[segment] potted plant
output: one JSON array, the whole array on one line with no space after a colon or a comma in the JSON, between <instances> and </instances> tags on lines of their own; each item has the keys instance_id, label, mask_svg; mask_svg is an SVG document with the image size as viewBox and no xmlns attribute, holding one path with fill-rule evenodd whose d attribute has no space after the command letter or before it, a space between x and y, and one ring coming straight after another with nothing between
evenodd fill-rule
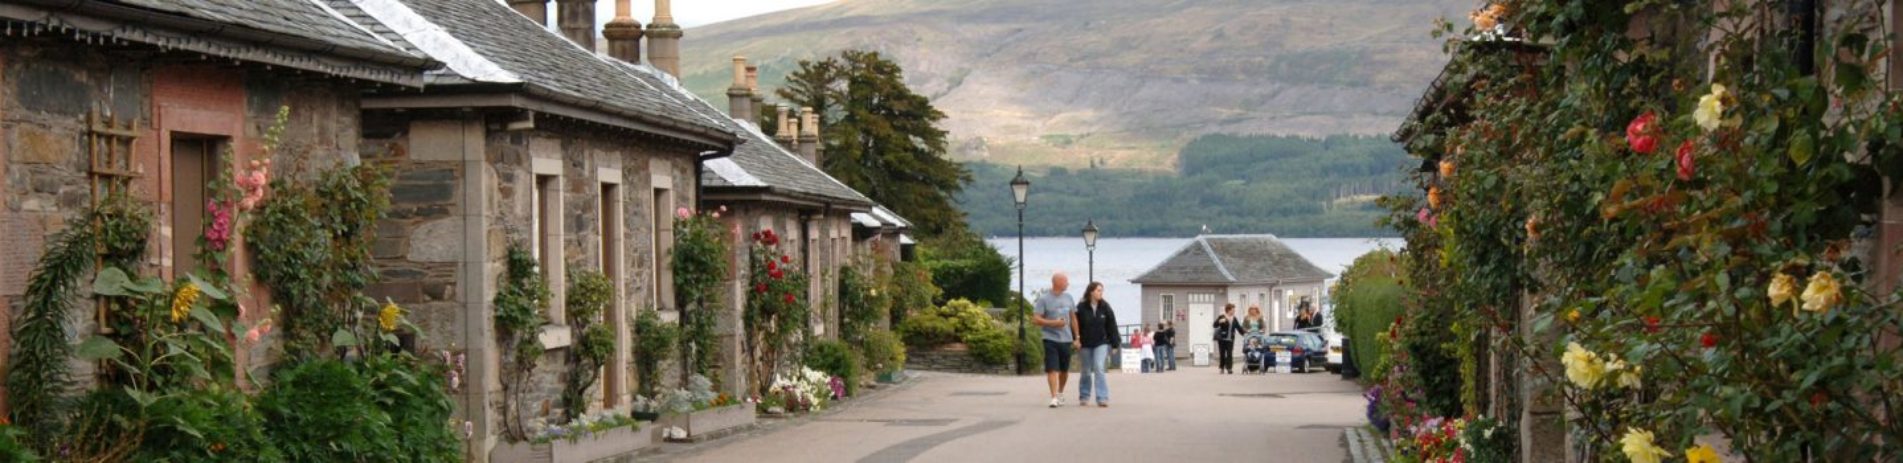
<instances>
[{"instance_id":1,"label":"potted plant","mask_svg":"<svg viewBox=\"0 0 1903 463\"><path fill-rule=\"evenodd\" d=\"M661 416L662 409L657 401L646 396L637 395L632 404L632 418L639 421L644 421L653 422L658 420Z\"/></svg>"},{"instance_id":2,"label":"potted plant","mask_svg":"<svg viewBox=\"0 0 1903 463\"><path fill-rule=\"evenodd\" d=\"M635 419L611 411L580 416L566 424L550 425L541 420L534 420L528 425L530 440L499 445L490 455L494 461L549 463L586 462L635 453L652 444L652 433L642 431Z\"/></svg>"}]
</instances>

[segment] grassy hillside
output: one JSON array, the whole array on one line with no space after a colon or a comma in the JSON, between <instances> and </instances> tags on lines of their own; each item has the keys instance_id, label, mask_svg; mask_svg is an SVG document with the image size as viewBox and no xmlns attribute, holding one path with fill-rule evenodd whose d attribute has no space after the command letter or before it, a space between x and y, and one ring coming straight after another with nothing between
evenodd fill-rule
<instances>
[{"instance_id":1,"label":"grassy hillside","mask_svg":"<svg viewBox=\"0 0 1903 463\"><path fill-rule=\"evenodd\" d=\"M1034 168L1025 173L1032 183L1031 204L1026 213L1026 234L1033 236L1074 236L1086 221L1093 219L1106 233L1116 236L1192 236L1206 224L1213 233L1273 233L1286 237L1348 237L1387 236L1393 233L1374 224L1386 213L1371 202L1378 195L1404 191L1400 181L1410 163L1401 148L1382 137L1334 136L1323 138L1211 135L1196 139L1181 151L1179 172L1113 168ZM975 180L959 200L975 231L990 237L1016 234L1016 213L1008 187L1015 167L989 163L972 163Z\"/></svg>"},{"instance_id":2,"label":"grassy hillside","mask_svg":"<svg viewBox=\"0 0 1903 463\"><path fill-rule=\"evenodd\" d=\"M962 159L1079 168L1100 160L1112 167L1155 170L1172 168L1176 153L1193 138L1209 133L1322 135L1389 133L1444 61L1437 43L1426 34L1434 17L1459 16L1476 5L1473 0L841 0L831 4L753 17L691 29L682 43L687 86L714 101L724 101L730 56L744 54L762 66L761 85L772 87L801 59L849 48L877 49L895 57L906 68L908 81L947 112L955 150Z\"/></svg>"}]
</instances>

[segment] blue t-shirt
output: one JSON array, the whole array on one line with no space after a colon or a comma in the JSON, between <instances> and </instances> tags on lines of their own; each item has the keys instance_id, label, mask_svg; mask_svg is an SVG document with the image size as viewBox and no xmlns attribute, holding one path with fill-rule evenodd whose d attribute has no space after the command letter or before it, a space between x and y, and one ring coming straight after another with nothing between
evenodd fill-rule
<instances>
[{"instance_id":1,"label":"blue t-shirt","mask_svg":"<svg viewBox=\"0 0 1903 463\"><path fill-rule=\"evenodd\" d=\"M1041 327L1043 340L1068 343L1073 341L1072 329L1068 324L1070 317L1076 306L1074 299L1068 293L1046 293L1038 298L1034 304L1034 309L1039 316L1046 319L1053 319L1064 320L1068 323L1062 327Z\"/></svg>"}]
</instances>

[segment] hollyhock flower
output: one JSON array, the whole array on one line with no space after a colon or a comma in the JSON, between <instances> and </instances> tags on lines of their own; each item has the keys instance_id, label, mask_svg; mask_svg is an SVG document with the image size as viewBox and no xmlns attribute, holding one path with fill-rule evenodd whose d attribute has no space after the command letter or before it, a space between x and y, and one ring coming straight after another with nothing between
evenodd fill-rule
<instances>
[{"instance_id":1,"label":"hollyhock flower","mask_svg":"<svg viewBox=\"0 0 1903 463\"><path fill-rule=\"evenodd\" d=\"M1632 463L1658 463L1671 454L1657 446L1652 432L1629 428L1626 434L1621 438L1622 450Z\"/></svg>"},{"instance_id":2,"label":"hollyhock flower","mask_svg":"<svg viewBox=\"0 0 1903 463\"><path fill-rule=\"evenodd\" d=\"M1709 332L1701 334L1700 341L1701 347L1710 348L1715 347L1718 341L1718 337L1715 333Z\"/></svg>"},{"instance_id":3,"label":"hollyhock flower","mask_svg":"<svg viewBox=\"0 0 1903 463\"><path fill-rule=\"evenodd\" d=\"M256 344L264 336L268 335L272 329L271 320L267 318L264 322L248 330L245 335L247 343Z\"/></svg>"},{"instance_id":4,"label":"hollyhock flower","mask_svg":"<svg viewBox=\"0 0 1903 463\"><path fill-rule=\"evenodd\" d=\"M1774 307L1781 306L1792 300L1797 291L1794 277L1782 272L1778 272L1773 278L1767 290L1768 295L1771 303Z\"/></svg>"},{"instance_id":5,"label":"hollyhock flower","mask_svg":"<svg viewBox=\"0 0 1903 463\"><path fill-rule=\"evenodd\" d=\"M1689 140L1682 143L1676 152L1677 170L1677 177L1682 181L1690 181L1695 171L1694 160L1693 156L1694 152L1694 146Z\"/></svg>"},{"instance_id":6,"label":"hollyhock flower","mask_svg":"<svg viewBox=\"0 0 1903 463\"><path fill-rule=\"evenodd\" d=\"M1685 455L1688 463L1719 463L1722 461L1714 448L1704 444L1700 444L1685 450Z\"/></svg>"},{"instance_id":7,"label":"hollyhock flower","mask_svg":"<svg viewBox=\"0 0 1903 463\"><path fill-rule=\"evenodd\" d=\"M1626 139L1630 148L1634 151L1641 154L1651 154L1657 149L1658 139L1655 132L1657 117L1653 112L1648 111L1633 119L1628 125L1626 131Z\"/></svg>"},{"instance_id":8,"label":"hollyhock flower","mask_svg":"<svg viewBox=\"0 0 1903 463\"><path fill-rule=\"evenodd\" d=\"M1724 104L1723 100L1728 90L1722 84L1713 84L1710 93L1700 97L1693 114L1696 124L1705 131L1716 130L1721 125L1724 111Z\"/></svg>"},{"instance_id":9,"label":"hollyhock flower","mask_svg":"<svg viewBox=\"0 0 1903 463\"><path fill-rule=\"evenodd\" d=\"M1803 310L1813 312L1826 312L1843 301L1843 297L1840 285L1830 272L1818 272L1812 276L1801 297Z\"/></svg>"},{"instance_id":10,"label":"hollyhock flower","mask_svg":"<svg viewBox=\"0 0 1903 463\"><path fill-rule=\"evenodd\" d=\"M217 252L225 250L232 236L232 225L231 208L224 207L215 201L208 201L206 207L210 222L207 226L204 235L208 249Z\"/></svg>"},{"instance_id":11,"label":"hollyhock flower","mask_svg":"<svg viewBox=\"0 0 1903 463\"><path fill-rule=\"evenodd\" d=\"M174 323L178 323L183 322L193 306L199 298L201 293L200 289L194 281L187 281L175 294L172 303L170 312L171 318Z\"/></svg>"},{"instance_id":12,"label":"hollyhock flower","mask_svg":"<svg viewBox=\"0 0 1903 463\"><path fill-rule=\"evenodd\" d=\"M684 207L679 207L676 211L677 218L682 219L687 219L691 217L692 213L688 208Z\"/></svg>"}]
</instances>

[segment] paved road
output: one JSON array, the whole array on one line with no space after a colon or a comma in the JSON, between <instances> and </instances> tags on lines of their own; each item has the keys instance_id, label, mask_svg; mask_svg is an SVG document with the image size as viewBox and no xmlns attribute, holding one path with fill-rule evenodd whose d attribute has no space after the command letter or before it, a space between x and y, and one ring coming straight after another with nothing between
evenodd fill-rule
<instances>
[{"instance_id":1,"label":"paved road","mask_svg":"<svg viewBox=\"0 0 1903 463\"><path fill-rule=\"evenodd\" d=\"M1043 378L994 377L927 373L910 384L832 414L754 436L737 437L686 453L661 457L684 462L1089 462L1208 461L1346 462L1348 452L1340 445L1341 428L1363 424L1364 403L1353 383L1323 372L1301 375L1216 375L1212 369L1196 368L1165 374L1132 375L1111 373L1113 404L1108 408L1075 406L1075 376L1068 393L1069 406L1049 410Z\"/></svg>"}]
</instances>

